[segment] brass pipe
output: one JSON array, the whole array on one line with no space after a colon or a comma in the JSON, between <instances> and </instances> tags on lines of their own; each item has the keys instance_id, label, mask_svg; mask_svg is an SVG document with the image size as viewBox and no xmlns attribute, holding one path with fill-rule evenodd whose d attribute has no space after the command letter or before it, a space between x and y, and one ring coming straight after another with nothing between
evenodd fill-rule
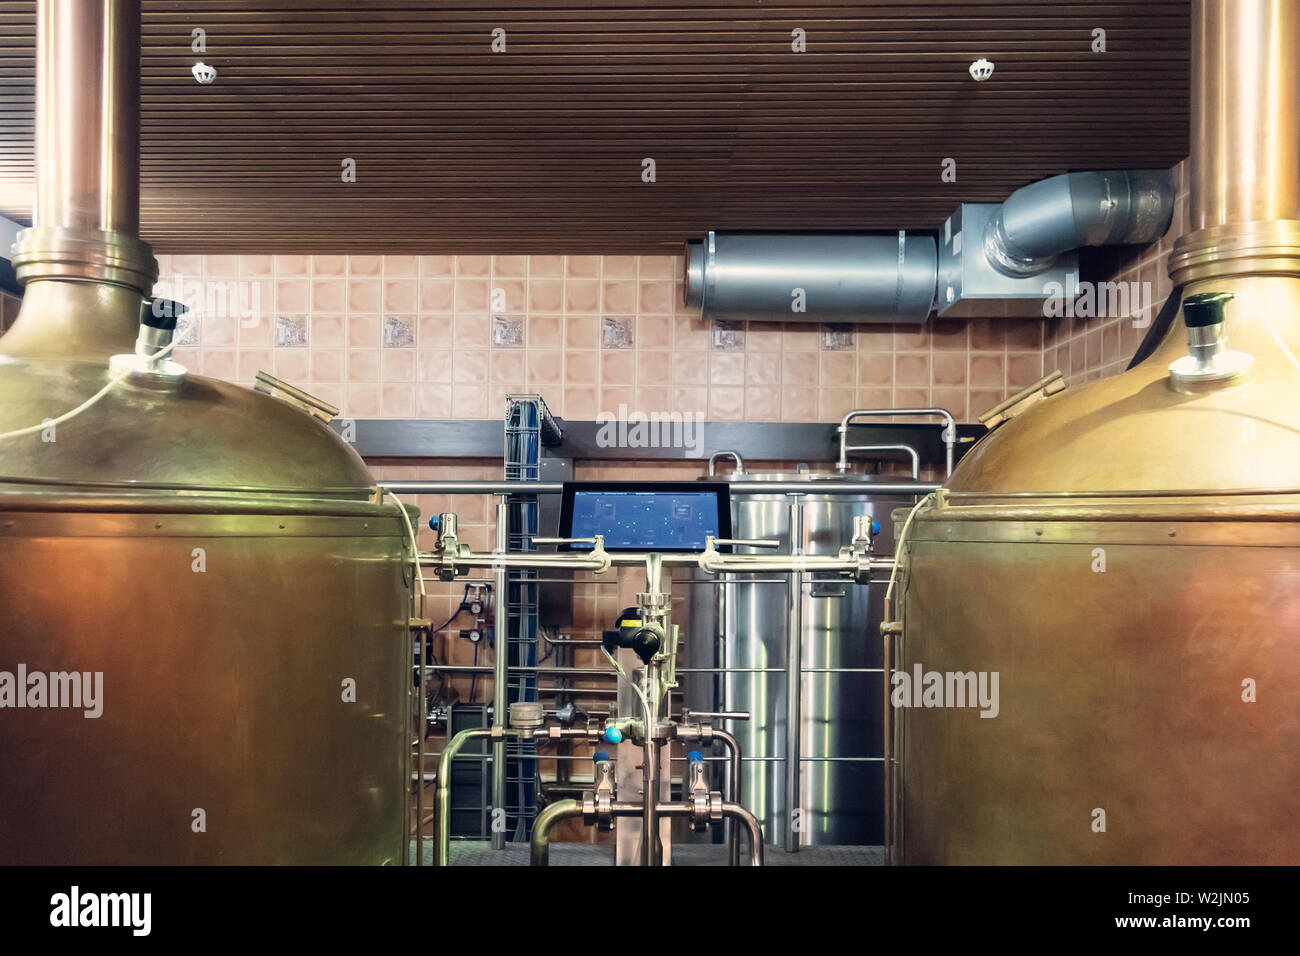
<instances>
[{"instance_id":1,"label":"brass pipe","mask_svg":"<svg viewBox=\"0 0 1300 956\"><path fill-rule=\"evenodd\" d=\"M1192 102L1189 171L1189 232L1177 241L1168 268L1176 286L1204 278L1255 273L1300 274L1300 112L1300 5L1291 0L1195 0L1192 12Z\"/></svg>"},{"instance_id":2,"label":"brass pipe","mask_svg":"<svg viewBox=\"0 0 1300 956\"><path fill-rule=\"evenodd\" d=\"M83 231L138 233L140 0L40 0L37 7L36 148L36 190L33 222L37 225Z\"/></svg>"},{"instance_id":3,"label":"brass pipe","mask_svg":"<svg viewBox=\"0 0 1300 956\"><path fill-rule=\"evenodd\" d=\"M418 777L415 789L416 819L415 834L416 851L415 866L423 867L423 819L424 767L425 747L428 725L427 673L424 664L426 652L425 636L426 628L422 626L408 629L414 649L417 653L420 662L418 688L418 731L416 743L416 773ZM414 589L412 589L412 600L414 600ZM424 611L422 602L420 612Z\"/></svg>"},{"instance_id":4,"label":"brass pipe","mask_svg":"<svg viewBox=\"0 0 1300 956\"><path fill-rule=\"evenodd\" d=\"M472 728L460 732L449 741L440 755L437 774L437 788L435 798L435 852L433 866L449 866L449 857L451 802L450 782L452 761L468 740L483 737L492 737L493 728Z\"/></svg>"},{"instance_id":5,"label":"brass pipe","mask_svg":"<svg viewBox=\"0 0 1300 956\"><path fill-rule=\"evenodd\" d=\"M565 799L550 804L541 811L534 821L530 843L530 866L549 866L550 830L562 820L583 816L582 804L578 800Z\"/></svg>"},{"instance_id":6,"label":"brass pipe","mask_svg":"<svg viewBox=\"0 0 1300 956\"><path fill-rule=\"evenodd\" d=\"M1300 52L1300 5L1291 0L1195 0L1192 19L1192 96L1190 171L1190 225L1194 229L1271 220L1300 220Z\"/></svg>"},{"instance_id":7,"label":"brass pipe","mask_svg":"<svg viewBox=\"0 0 1300 956\"><path fill-rule=\"evenodd\" d=\"M0 348L5 355L101 360L133 349L144 295L150 295L158 269L150 247L138 239L140 0L39 0L37 7L35 143L35 192L31 227L19 233L10 256L18 279L27 286L20 313Z\"/></svg>"},{"instance_id":8,"label":"brass pipe","mask_svg":"<svg viewBox=\"0 0 1300 956\"><path fill-rule=\"evenodd\" d=\"M895 862L893 858L893 837L894 807L896 799L895 788L893 731L897 716L891 703L892 685L892 672L894 668L894 637L901 633L901 622L882 622L880 629L883 638L882 661L882 699L883 703L882 728L883 746L882 750L884 833L884 864L889 865Z\"/></svg>"}]
</instances>

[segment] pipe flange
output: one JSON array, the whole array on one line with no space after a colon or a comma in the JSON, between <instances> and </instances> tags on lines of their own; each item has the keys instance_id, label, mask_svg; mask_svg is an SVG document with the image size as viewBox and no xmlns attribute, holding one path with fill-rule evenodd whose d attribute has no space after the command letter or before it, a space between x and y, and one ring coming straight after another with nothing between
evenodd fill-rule
<instances>
[{"instance_id":1,"label":"pipe flange","mask_svg":"<svg viewBox=\"0 0 1300 956\"><path fill-rule=\"evenodd\" d=\"M719 824L724 820L724 800L721 791L698 791L691 794L687 802L689 807L687 814L689 827L694 831L701 832Z\"/></svg>"},{"instance_id":2,"label":"pipe flange","mask_svg":"<svg viewBox=\"0 0 1300 956\"><path fill-rule=\"evenodd\" d=\"M689 827L694 831L699 832L707 830L711 822L710 793L697 792L691 795L689 800L690 808L688 816Z\"/></svg>"},{"instance_id":3,"label":"pipe flange","mask_svg":"<svg viewBox=\"0 0 1300 956\"><path fill-rule=\"evenodd\" d=\"M1300 275L1300 220L1270 220L1212 226L1189 233L1176 241L1169 262L1169 273L1176 286L1208 278L1248 274Z\"/></svg>"},{"instance_id":4,"label":"pipe flange","mask_svg":"<svg viewBox=\"0 0 1300 956\"><path fill-rule=\"evenodd\" d=\"M158 266L150 245L133 236L123 233L41 226L22 230L13 244L11 256L17 278L23 283L39 279L60 279L103 282L132 289L144 296L150 295L158 276Z\"/></svg>"}]
</instances>

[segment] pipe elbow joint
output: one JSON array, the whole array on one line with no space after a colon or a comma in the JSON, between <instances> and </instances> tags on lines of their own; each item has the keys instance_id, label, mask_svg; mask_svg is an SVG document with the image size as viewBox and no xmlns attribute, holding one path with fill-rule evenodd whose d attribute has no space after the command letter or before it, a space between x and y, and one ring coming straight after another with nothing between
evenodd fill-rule
<instances>
[{"instance_id":1,"label":"pipe elbow joint","mask_svg":"<svg viewBox=\"0 0 1300 956\"><path fill-rule=\"evenodd\" d=\"M1006 199L989 221L984 234L984 252L991 266L1006 275L1019 278L1036 275L1050 268L1060 254L1086 246L1150 243L1164 234L1171 225L1176 191L1172 169L1077 172L1059 175L1022 187Z\"/></svg>"}]
</instances>

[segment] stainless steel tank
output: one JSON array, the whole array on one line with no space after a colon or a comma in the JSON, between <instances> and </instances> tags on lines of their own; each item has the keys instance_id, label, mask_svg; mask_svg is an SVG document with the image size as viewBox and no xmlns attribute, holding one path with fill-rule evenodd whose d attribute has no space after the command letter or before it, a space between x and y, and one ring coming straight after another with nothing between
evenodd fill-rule
<instances>
[{"instance_id":1,"label":"stainless steel tank","mask_svg":"<svg viewBox=\"0 0 1300 956\"><path fill-rule=\"evenodd\" d=\"M879 637L884 585L861 586L839 579L803 575L799 626L803 670L800 714L799 845L876 845L881 840L880 767L881 650ZM786 843L791 822L784 764L788 706L786 687L790 589L786 576L729 575L721 582L700 578L691 583L688 645L691 666L736 668L735 672L714 678L694 674L685 685L687 705L700 709L750 711L751 720L727 722L745 756L742 803L761 819L768 842ZM915 501L911 497L826 494L822 489L842 479L836 474L774 474L731 476L733 537L780 539L780 553L790 553L793 501L797 502L803 552L832 555L851 542L855 515L874 515L883 526L875 546L884 555L892 554L891 510ZM767 480L806 481L808 492L796 498L782 494L751 494ZM856 482L871 478L849 475Z\"/></svg>"},{"instance_id":2,"label":"stainless steel tank","mask_svg":"<svg viewBox=\"0 0 1300 956\"><path fill-rule=\"evenodd\" d=\"M361 459L320 421L279 399L195 375L130 372L79 414L59 420L110 383L109 356L132 353L156 264L135 233L139 4L112 0L42 0L38 10L37 204L34 226L20 235L13 259L27 290L16 325L0 341L0 722L0 864L399 863L407 847L410 565L397 508L374 503L374 485Z\"/></svg>"},{"instance_id":3,"label":"stainless steel tank","mask_svg":"<svg viewBox=\"0 0 1300 956\"><path fill-rule=\"evenodd\" d=\"M1190 232L1176 243L1169 269L1183 296L1178 318L1150 357L1126 372L1045 399L989 434L963 459L943 491L919 511L901 547L906 556L898 594L901 632L889 633L890 654L900 674L969 672L998 673L1000 706L992 719L935 694L935 706L891 707L887 843L890 860L912 864L1279 864L1300 862L1300 828L1295 811L1300 747L1300 359L1300 6L1285 0L1196 0L1193 10ZM1191 353L1237 352L1233 362L1199 368ZM1202 325L1211 302L1223 308L1223 325Z\"/></svg>"}]
</instances>

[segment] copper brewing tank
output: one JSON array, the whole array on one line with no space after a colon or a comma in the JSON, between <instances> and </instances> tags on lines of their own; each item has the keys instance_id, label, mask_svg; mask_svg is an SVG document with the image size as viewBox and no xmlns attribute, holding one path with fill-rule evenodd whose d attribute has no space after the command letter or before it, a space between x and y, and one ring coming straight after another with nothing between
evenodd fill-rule
<instances>
[{"instance_id":1,"label":"copper brewing tank","mask_svg":"<svg viewBox=\"0 0 1300 956\"><path fill-rule=\"evenodd\" d=\"M173 378L132 374L86 411L46 432L0 440L0 672L102 674L100 717L77 708L3 706L0 720L0 864L397 863L405 858L407 823L410 566L396 507L375 505L373 482L360 458L318 419L273 397L193 374ZM33 227L20 235L13 259L27 290L16 325L0 341L0 434L55 418L81 404L109 381L108 357L131 352L157 263L137 235L139 0L42 0L38 7L37 198Z\"/></svg>"},{"instance_id":2,"label":"copper brewing tank","mask_svg":"<svg viewBox=\"0 0 1300 956\"><path fill-rule=\"evenodd\" d=\"M1182 311L1156 352L1131 371L1047 398L986 436L912 522L897 601L902 633L885 639L895 665L909 672L999 672L1000 713L987 720L972 708L890 708L886 803L890 858L903 863L1225 864L1299 863L1300 692L1300 370L1286 354L1300 355L1300 5L1290 0L1197 0L1193 8L1190 232L1176 245L1169 271L1184 294L1231 292L1224 324L1231 348L1254 357L1248 374L1201 388L1175 388L1168 365L1189 352Z\"/></svg>"}]
</instances>

